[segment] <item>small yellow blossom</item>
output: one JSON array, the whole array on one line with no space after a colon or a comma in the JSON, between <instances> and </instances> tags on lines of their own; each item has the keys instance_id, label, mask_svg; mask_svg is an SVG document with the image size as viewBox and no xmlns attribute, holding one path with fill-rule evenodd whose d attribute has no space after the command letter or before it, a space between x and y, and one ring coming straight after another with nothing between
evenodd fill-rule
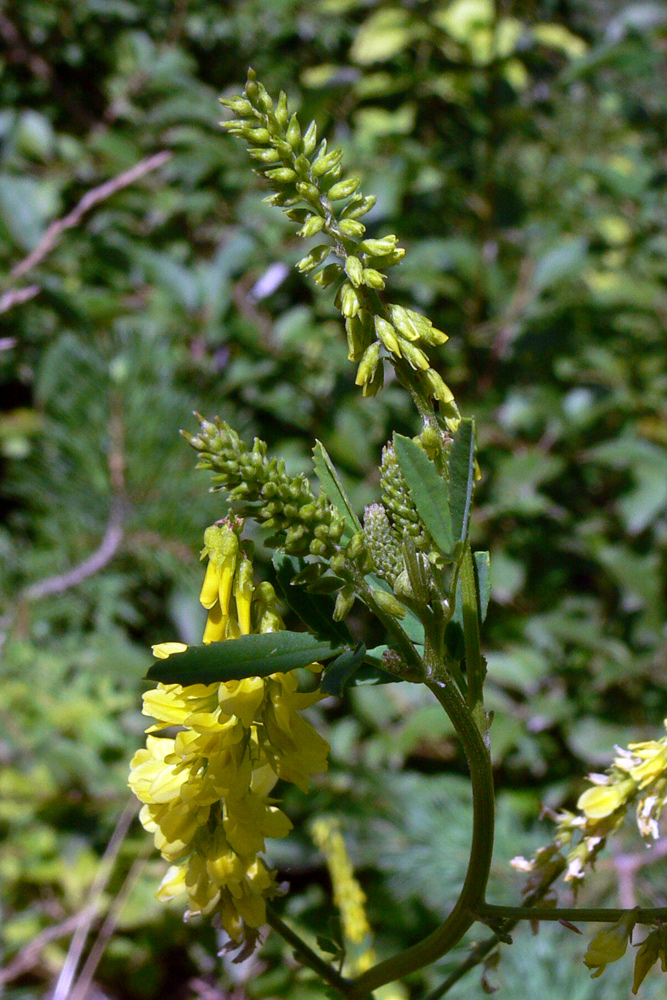
<instances>
[{"instance_id":1,"label":"small yellow blossom","mask_svg":"<svg viewBox=\"0 0 667 1000\"><path fill-rule=\"evenodd\" d=\"M610 815L624 805L629 795L636 785L633 780L625 780L615 784L603 785L596 785L584 792L578 799L577 806L585 815L589 819L594 821L603 819Z\"/></svg>"},{"instance_id":2,"label":"small yellow blossom","mask_svg":"<svg viewBox=\"0 0 667 1000\"><path fill-rule=\"evenodd\" d=\"M287 816L268 797L279 777L306 790L310 777L327 769L328 745L298 712L320 700L321 692L299 693L294 672L204 685L161 684L144 695L143 712L156 721L147 730L146 746L133 757L129 783L143 805L139 820L154 837L156 847L171 864L157 893L164 901L186 893L188 901L187 915L211 915L225 931L242 959L251 952L266 921L266 900L276 893L275 876L258 856L265 850L265 838L286 837L292 826ZM209 558L200 600L209 612L203 642L220 641L251 633L275 631L284 628L270 583L253 588L251 559L242 551L236 531L225 523L206 529L203 556ZM187 650L184 643L168 642L155 645L155 656L165 658ZM180 727L175 736L153 735L173 726Z\"/></svg>"},{"instance_id":3,"label":"small yellow blossom","mask_svg":"<svg viewBox=\"0 0 667 1000\"><path fill-rule=\"evenodd\" d=\"M596 978L600 976L607 965L621 959L625 953L637 917L631 913L625 916L610 928L599 932L590 943L583 961L588 968L593 970L591 978Z\"/></svg>"}]
</instances>

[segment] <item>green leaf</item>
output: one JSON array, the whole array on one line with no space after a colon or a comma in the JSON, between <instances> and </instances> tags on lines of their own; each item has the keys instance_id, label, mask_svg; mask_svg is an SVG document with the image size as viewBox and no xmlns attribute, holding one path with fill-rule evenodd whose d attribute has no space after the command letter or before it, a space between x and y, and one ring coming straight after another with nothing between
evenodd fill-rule
<instances>
[{"instance_id":1,"label":"green leaf","mask_svg":"<svg viewBox=\"0 0 667 1000\"><path fill-rule=\"evenodd\" d=\"M347 528L351 535L361 530L361 524L345 491L339 476L323 444L318 440L313 448L314 464L316 474L320 482L322 490L344 519Z\"/></svg>"},{"instance_id":2,"label":"green leaf","mask_svg":"<svg viewBox=\"0 0 667 1000\"><path fill-rule=\"evenodd\" d=\"M337 643L354 644L351 634L345 623L333 621L335 602L328 594L310 592L305 585L294 585L292 581L295 575L305 568L304 561L282 553L276 553L273 558L273 564L276 571L276 580L281 595L291 609L317 637Z\"/></svg>"},{"instance_id":3,"label":"green leaf","mask_svg":"<svg viewBox=\"0 0 667 1000\"><path fill-rule=\"evenodd\" d=\"M478 596L478 605L480 618L482 622L485 620L491 593L490 574L490 556L488 551L479 551L474 553L474 564Z\"/></svg>"},{"instance_id":4,"label":"green leaf","mask_svg":"<svg viewBox=\"0 0 667 1000\"><path fill-rule=\"evenodd\" d=\"M454 438L449 463L449 489L452 529L455 540L465 541L468 533L469 518L474 484L475 434L474 419L462 419Z\"/></svg>"},{"instance_id":5,"label":"green leaf","mask_svg":"<svg viewBox=\"0 0 667 1000\"><path fill-rule=\"evenodd\" d=\"M322 676L321 685L322 690L330 694L340 697L343 690L364 660L366 653L366 646L361 642L355 649L344 650L326 669Z\"/></svg>"},{"instance_id":6,"label":"green leaf","mask_svg":"<svg viewBox=\"0 0 667 1000\"><path fill-rule=\"evenodd\" d=\"M438 472L435 465L415 442L405 436L395 433L393 438L395 450L399 465L417 510L435 545L444 556L451 557L455 542L452 527L449 500L449 493L446 481Z\"/></svg>"},{"instance_id":7,"label":"green leaf","mask_svg":"<svg viewBox=\"0 0 667 1000\"><path fill-rule=\"evenodd\" d=\"M174 654L167 659L157 660L148 671L146 679L166 683L177 683L183 685L216 683L290 671L316 661L328 659L342 652L344 647L320 640L306 632L279 631L279 632L243 636L235 640L214 643L204 646L192 646L182 653Z\"/></svg>"}]
</instances>

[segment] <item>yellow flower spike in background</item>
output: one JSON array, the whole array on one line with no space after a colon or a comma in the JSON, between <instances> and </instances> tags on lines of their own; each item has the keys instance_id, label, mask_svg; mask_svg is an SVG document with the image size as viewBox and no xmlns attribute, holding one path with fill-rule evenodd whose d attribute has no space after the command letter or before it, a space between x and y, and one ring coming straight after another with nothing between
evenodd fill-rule
<instances>
[{"instance_id":1,"label":"yellow flower spike in background","mask_svg":"<svg viewBox=\"0 0 667 1000\"><path fill-rule=\"evenodd\" d=\"M143 713L156 720L149 728L146 744L132 759L129 784L143 805L139 818L165 859L172 862L157 893L165 901L186 893L189 902L186 916L210 914L231 939L228 947L239 949L239 960L251 952L266 921L266 900L276 894L275 876L258 856L265 850L265 839L286 837L292 825L287 816L268 797L279 777L306 790L311 775L326 771L329 746L298 713L321 699L321 692L299 693L293 672L210 684L161 684L144 695ZM203 556L209 559L200 600L209 612L204 644L254 632L269 632L284 629L272 586L265 583L253 588L252 565L235 528L225 523L206 529ZM153 647L158 659L185 652L186 644L168 641ZM172 726L182 727L175 737L149 735Z\"/></svg>"}]
</instances>

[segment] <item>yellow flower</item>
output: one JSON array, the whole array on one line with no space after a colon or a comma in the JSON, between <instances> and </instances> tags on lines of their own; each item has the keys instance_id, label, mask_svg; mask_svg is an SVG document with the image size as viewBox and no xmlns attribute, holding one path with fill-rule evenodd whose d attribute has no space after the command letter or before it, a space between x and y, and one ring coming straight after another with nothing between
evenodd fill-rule
<instances>
[{"instance_id":1,"label":"yellow flower","mask_svg":"<svg viewBox=\"0 0 667 1000\"><path fill-rule=\"evenodd\" d=\"M657 778L664 776L667 771L667 747L664 743L657 741L650 741L641 743L629 744L628 748L632 753L634 757L639 759L640 763L636 764L630 768L629 772L640 788L644 788Z\"/></svg>"},{"instance_id":2,"label":"yellow flower","mask_svg":"<svg viewBox=\"0 0 667 1000\"><path fill-rule=\"evenodd\" d=\"M627 779L614 784L604 785L595 785L584 792L578 799L577 806L585 815L587 819L597 821L605 818L610 815L623 805L636 785L633 780Z\"/></svg>"},{"instance_id":3,"label":"yellow flower","mask_svg":"<svg viewBox=\"0 0 667 1000\"><path fill-rule=\"evenodd\" d=\"M608 929L598 933L589 944L584 960L587 967L593 970L591 978L596 978L600 976L607 965L616 961L623 957L637 917L631 913L623 917L619 922Z\"/></svg>"},{"instance_id":4,"label":"yellow flower","mask_svg":"<svg viewBox=\"0 0 667 1000\"><path fill-rule=\"evenodd\" d=\"M268 797L279 777L306 789L310 776L326 770L328 745L299 713L323 697L320 692L300 693L293 672L206 685L161 684L144 695L143 712L156 721L147 731L146 747L138 750L132 761L129 783L143 805L139 817L165 858L172 863L157 893L164 901L186 892L188 900L187 916L212 914L244 956L251 951L266 920L266 900L276 893L275 878L259 856L268 837L285 837L292 827L288 818ZM209 558L200 600L209 612L203 642L222 641L255 631L268 632L284 628L271 584L252 585L252 565L232 527L222 523L206 530L203 554ZM154 654L162 659L188 649L184 643L168 642L155 645ZM174 736L151 735L174 725L180 729Z\"/></svg>"}]
</instances>

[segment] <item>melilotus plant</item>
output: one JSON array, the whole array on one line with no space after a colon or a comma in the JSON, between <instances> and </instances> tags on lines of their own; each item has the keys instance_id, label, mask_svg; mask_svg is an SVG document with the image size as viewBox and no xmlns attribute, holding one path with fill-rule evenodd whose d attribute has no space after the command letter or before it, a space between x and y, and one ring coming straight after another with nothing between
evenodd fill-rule
<instances>
[{"instance_id":1,"label":"melilotus plant","mask_svg":"<svg viewBox=\"0 0 667 1000\"><path fill-rule=\"evenodd\" d=\"M144 695L144 713L153 718L146 745L133 759L130 784L143 804L141 820L170 866L157 894L165 900L184 892L190 914L210 916L240 960L255 948L267 923L341 996L356 1000L445 956L476 921L493 931L428 999L435 1000L509 934L518 921L590 921L610 925L593 938L584 960L595 976L624 953L637 924L648 929L636 952L635 991L658 958L667 968L667 909L559 909L552 886L561 875L575 889L631 806L636 806L639 831L647 841L657 838L659 819L667 797L667 737L622 749L605 775L593 775L574 812L557 813L554 841L529 860L516 857L514 866L529 873L522 906L499 906L485 900L494 840L494 789L490 753L491 721L484 707L485 662L479 642L489 596L489 554L470 550L469 525L477 472L474 420L461 417L451 392L432 366L426 349L448 340L423 314L393 302L386 290L387 272L405 256L395 235L369 238L362 220L375 201L361 193L359 177L343 175L340 150L318 141L314 122L303 131L283 92L275 103L250 71L243 95L222 102L234 116L222 126L245 141L255 169L275 191L267 200L299 225L299 236L319 239L296 266L333 294L344 319L350 360L358 365L356 381L366 396L380 392L387 366L412 397L423 426L414 439L396 433L382 453L379 496L358 519L324 446L313 448L318 494L304 475L292 477L259 439L249 446L224 421L199 418L198 434L183 433L224 497L220 520L205 530L202 558L208 560L200 600L209 613L201 647L168 641L154 647L156 661L148 673L158 686ZM426 685L452 721L467 760L472 787L473 827L468 866L458 900L442 925L419 943L384 961L332 965L286 925L270 904L279 889L262 856L266 838L287 836L292 824L270 795L279 779L306 790L310 777L326 770L328 745L300 713L323 697L361 683L401 682ZM363 900L335 822L317 821L313 836L327 858L344 929L349 940L364 938L367 928ZM285 631L273 584L253 580L252 543L243 537L245 518L269 530L279 596L305 624L306 631ZM345 619L358 600L385 632L385 644L371 648L354 641Z\"/></svg>"}]
</instances>

